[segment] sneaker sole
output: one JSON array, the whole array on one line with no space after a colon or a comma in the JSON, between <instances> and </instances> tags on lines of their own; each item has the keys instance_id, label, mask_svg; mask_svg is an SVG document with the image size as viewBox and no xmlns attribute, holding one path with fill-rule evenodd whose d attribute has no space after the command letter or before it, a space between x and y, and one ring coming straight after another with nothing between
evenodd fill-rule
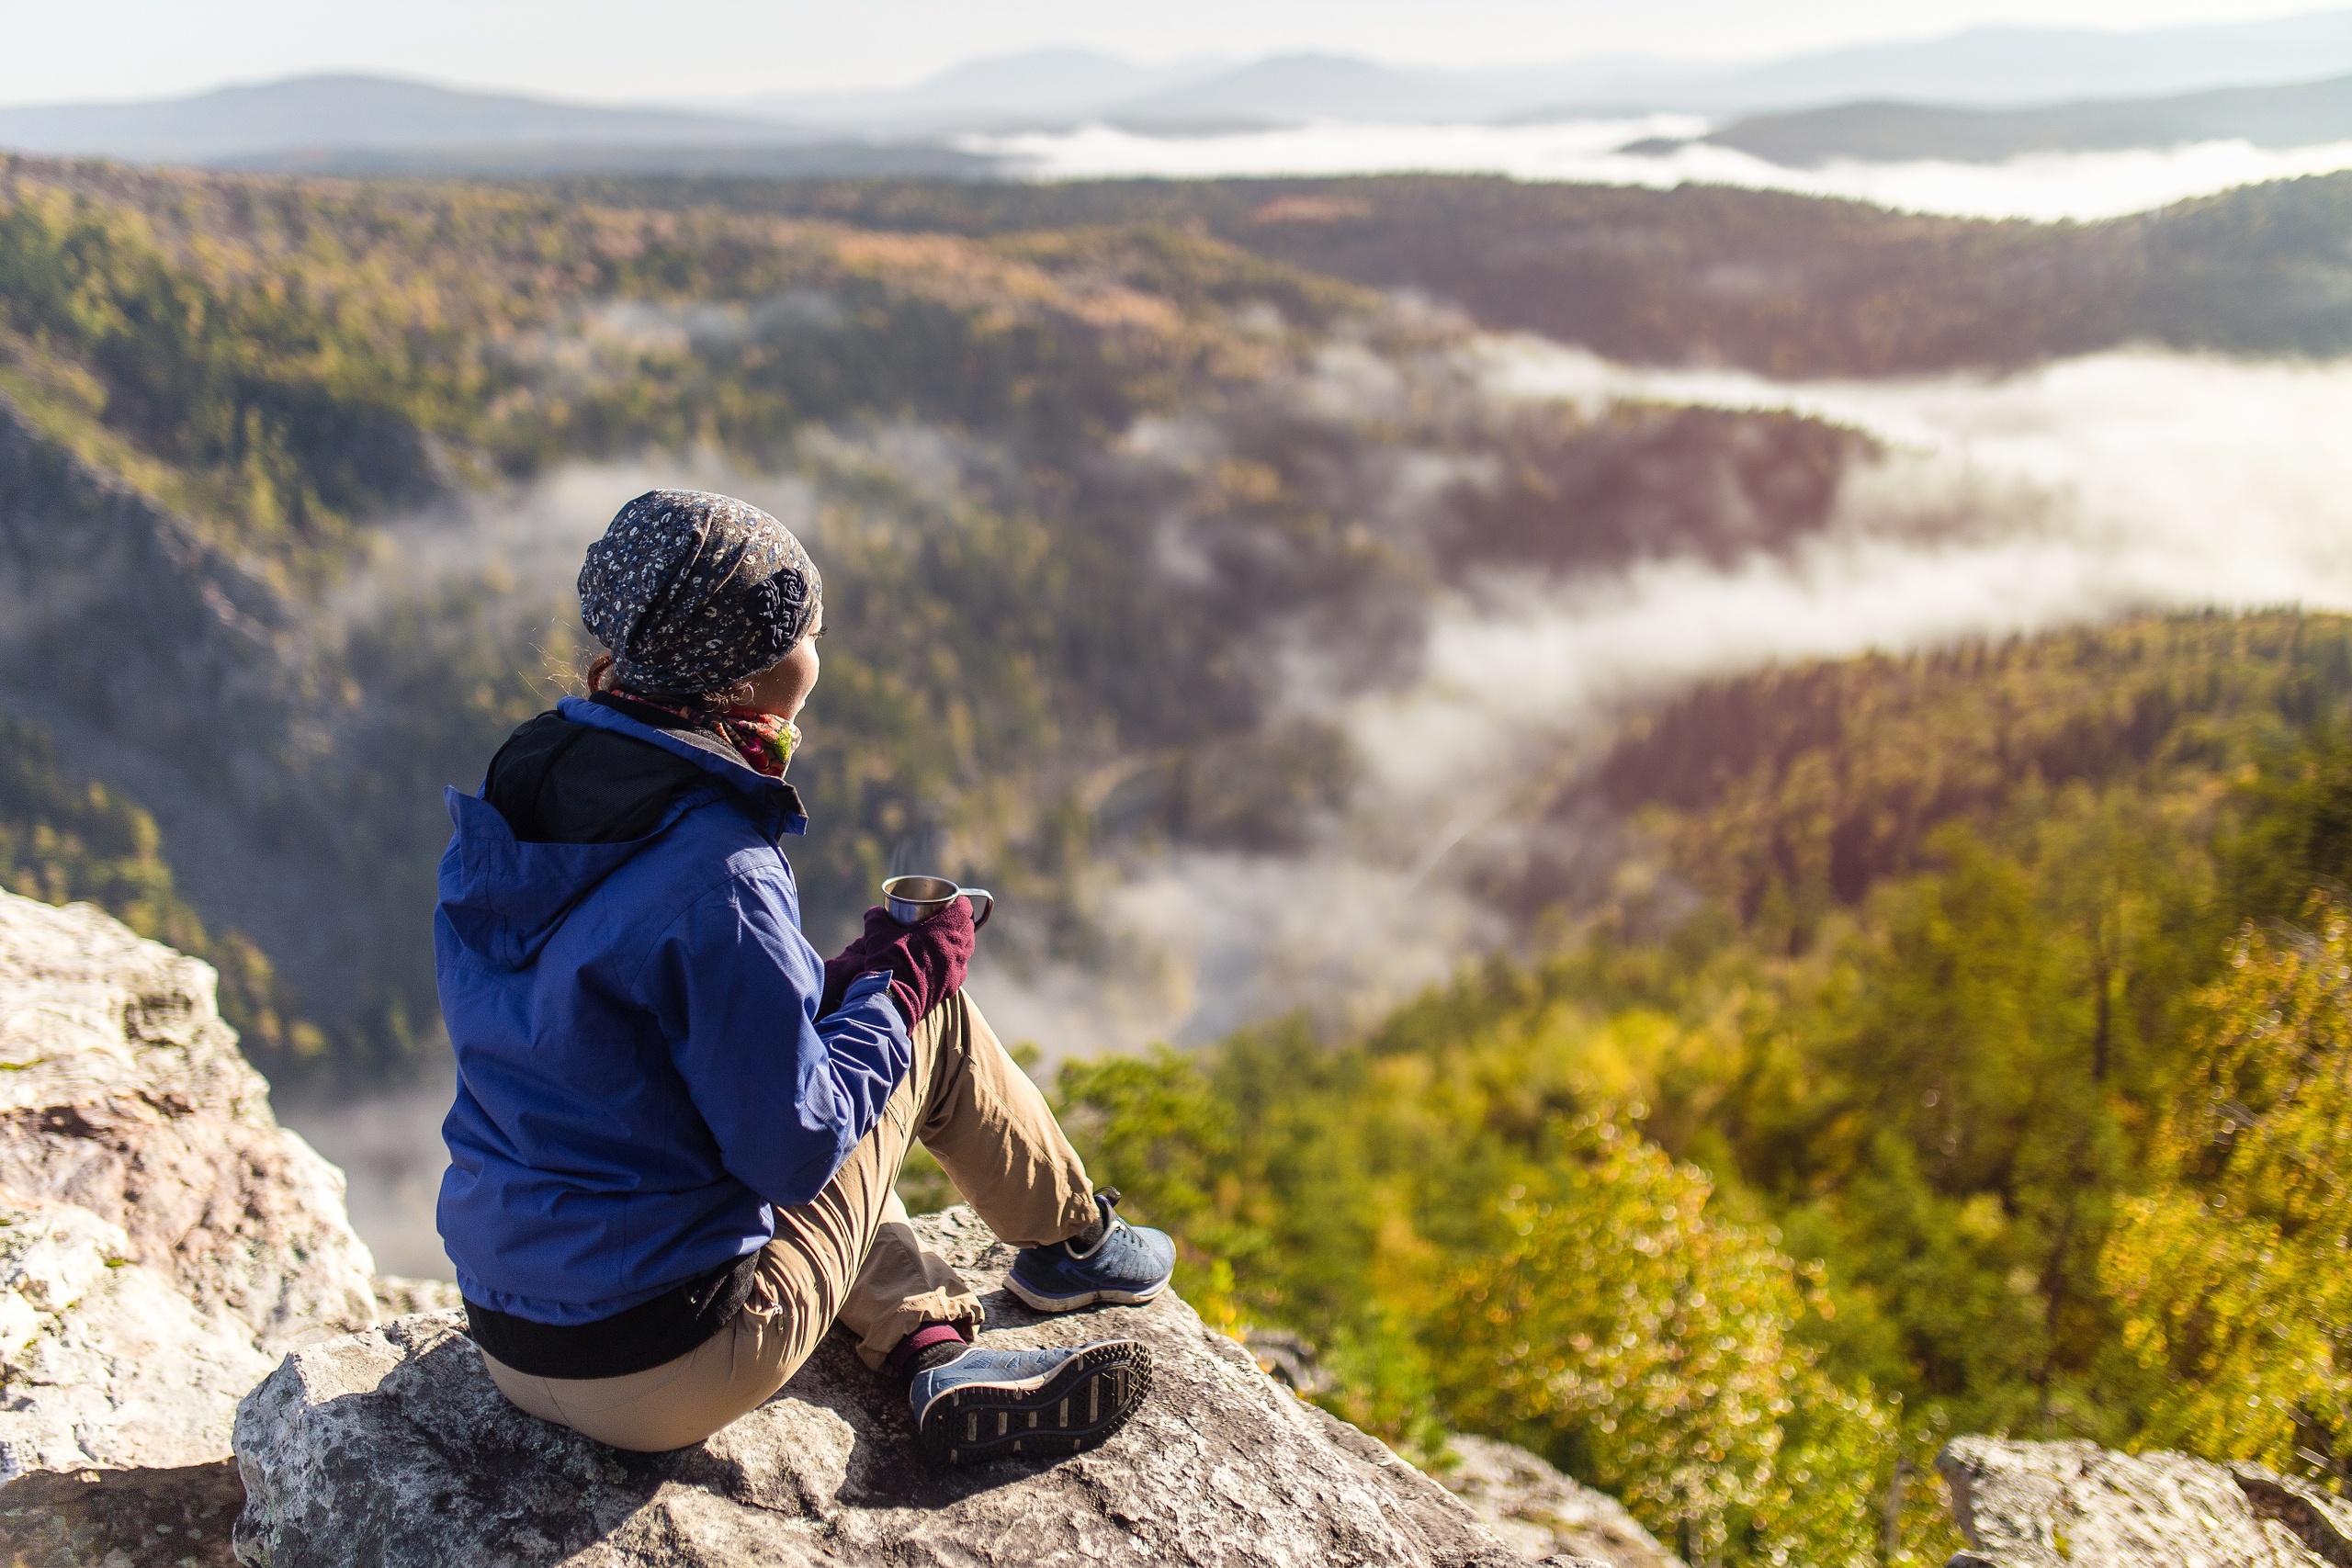
<instances>
[{"instance_id":1,"label":"sneaker sole","mask_svg":"<svg viewBox=\"0 0 2352 1568\"><path fill-rule=\"evenodd\" d=\"M974 1383L940 1394L919 1416L920 1440L934 1459L950 1465L968 1465L1017 1457L1059 1457L1098 1447L1122 1427L1148 1394L1153 1379L1149 1348L1129 1339L1094 1344L1045 1377L1018 1383Z\"/></svg>"},{"instance_id":2,"label":"sneaker sole","mask_svg":"<svg viewBox=\"0 0 2352 1568\"><path fill-rule=\"evenodd\" d=\"M1136 1292L1104 1290L1096 1290L1066 1296L1050 1296L1031 1290L1012 1275L1007 1275L1005 1282L1008 1290L1034 1310L1047 1313L1062 1313L1098 1303L1134 1305L1147 1304L1166 1290L1168 1281L1164 1280L1147 1291Z\"/></svg>"}]
</instances>

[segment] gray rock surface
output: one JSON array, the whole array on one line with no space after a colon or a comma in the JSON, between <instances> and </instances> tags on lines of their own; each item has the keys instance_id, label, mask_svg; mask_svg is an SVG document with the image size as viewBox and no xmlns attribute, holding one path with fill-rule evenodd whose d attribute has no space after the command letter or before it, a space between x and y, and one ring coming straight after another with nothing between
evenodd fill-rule
<instances>
[{"instance_id":1,"label":"gray rock surface","mask_svg":"<svg viewBox=\"0 0 2352 1568\"><path fill-rule=\"evenodd\" d=\"M128 1260L124 1232L70 1204L5 1202L0 1211L0 1368L5 1368L6 1408L0 1410L0 1457L10 1473L85 1466L174 1466L220 1458L236 1401L274 1365L241 1322L200 1311L159 1270Z\"/></svg>"},{"instance_id":2,"label":"gray rock surface","mask_svg":"<svg viewBox=\"0 0 2352 1568\"><path fill-rule=\"evenodd\" d=\"M1490 1438L1453 1433L1448 1439L1445 1461L1433 1477L1463 1501L1500 1540L1527 1559L1543 1560L1563 1555L1620 1568L1683 1568L1616 1499L1571 1479L1529 1450ZM1240 1340L1263 1372L1298 1393L1311 1396L1334 1385L1313 1344L1291 1331L1253 1327L1244 1331Z\"/></svg>"},{"instance_id":3,"label":"gray rock surface","mask_svg":"<svg viewBox=\"0 0 2352 1568\"><path fill-rule=\"evenodd\" d=\"M13 1568L236 1568L231 1542L232 1526L244 1497L233 1460L220 1460L208 1464L171 1469L101 1470L28 1473L0 1488L0 1560Z\"/></svg>"},{"instance_id":4,"label":"gray rock surface","mask_svg":"<svg viewBox=\"0 0 2352 1568\"><path fill-rule=\"evenodd\" d=\"M2034 1443L1966 1436L1949 1444L1937 1463L1951 1492L1956 1521L1972 1550L1953 1558L1953 1568L2135 1568L2155 1564L2185 1568L2352 1568L2352 1507L2344 1500L2256 1466L2217 1464L2165 1451L2127 1457L2086 1442Z\"/></svg>"},{"instance_id":5,"label":"gray rock surface","mask_svg":"<svg viewBox=\"0 0 2352 1568\"><path fill-rule=\"evenodd\" d=\"M657 1457L618 1452L519 1413L495 1391L454 1314L420 1315L296 1350L240 1407L235 1443L249 1497L236 1531L241 1559L268 1568L438 1568L443 1565L813 1563L1003 1564L1101 1563L1503 1568L1521 1562L1450 1495L1378 1444L1272 1383L1239 1345L1210 1331L1172 1292L1151 1304L1048 1318L1030 1312L1001 1288L1011 1255L967 1209L916 1221L981 1292L989 1313L984 1343L1035 1347L1129 1335L1150 1344L1157 1361L1151 1403L1105 1447L1070 1459L946 1471L917 1452L902 1391L865 1371L838 1335L768 1404L700 1446Z\"/></svg>"},{"instance_id":6,"label":"gray rock surface","mask_svg":"<svg viewBox=\"0 0 2352 1568\"><path fill-rule=\"evenodd\" d=\"M224 1458L236 1400L293 1344L368 1325L376 1316L370 1258L344 1216L341 1175L271 1116L266 1083L243 1059L214 1008L212 972L84 904L59 908L0 892L0 1481L22 1472L106 1465L180 1466Z\"/></svg>"},{"instance_id":7,"label":"gray rock surface","mask_svg":"<svg viewBox=\"0 0 2352 1568\"><path fill-rule=\"evenodd\" d=\"M1537 1456L1522 1449L1488 1438L1456 1434L1448 1443L1452 1465L1437 1472L1437 1479L1465 1504L1508 1545L1529 1560L1563 1555L1605 1563L1611 1568L1683 1568L1680 1560L1667 1551L1616 1499L1571 1479Z\"/></svg>"}]
</instances>

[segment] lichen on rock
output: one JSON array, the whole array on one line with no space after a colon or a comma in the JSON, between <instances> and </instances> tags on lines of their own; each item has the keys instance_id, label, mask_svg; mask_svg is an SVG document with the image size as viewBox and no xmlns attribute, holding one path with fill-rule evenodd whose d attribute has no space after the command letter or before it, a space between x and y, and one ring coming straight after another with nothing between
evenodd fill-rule
<instances>
[{"instance_id":1,"label":"lichen on rock","mask_svg":"<svg viewBox=\"0 0 2352 1568\"><path fill-rule=\"evenodd\" d=\"M384 1319L455 1309L463 1303L458 1287L451 1281L379 1274L371 1281L378 1316Z\"/></svg>"},{"instance_id":2,"label":"lichen on rock","mask_svg":"<svg viewBox=\"0 0 2352 1568\"><path fill-rule=\"evenodd\" d=\"M129 1260L124 1232L70 1204L8 1201L0 1204L0 1362L6 1371L6 1407L0 1409L0 1466L6 1475L96 1464L118 1467L174 1467L219 1458L224 1414L273 1364L241 1324L200 1312L162 1272Z\"/></svg>"}]
</instances>

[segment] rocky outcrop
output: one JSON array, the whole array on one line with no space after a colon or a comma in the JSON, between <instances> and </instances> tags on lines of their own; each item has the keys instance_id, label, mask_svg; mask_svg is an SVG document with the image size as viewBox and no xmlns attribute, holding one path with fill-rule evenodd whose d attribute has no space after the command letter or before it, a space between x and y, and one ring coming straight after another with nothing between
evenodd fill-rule
<instances>
[{"instance_id":1,"label":"rocky outcrop","mask_svg":"<svg viewBox=\"0 0 2352 1568\"><path fill-rule=\"evenodd\" d=\"M1937 1463L1951 1493L1956 1521L1972 1550L1953 1558L1951 1568L2138 1568L2146 1563L2172 1568L2352 1568L2352 1503L2257 1466L2217 1464L2174 1453L2119 1454L2083 1441L2040 1443L1967 1437L1948 1444Z\"/></svg>"},{"instance_id":2,"label":"rocky outcrop","mask_svg":"<svg viewBox=\"0 0 2352 1568\"><path fill-rule=\"evenodd\" d=\"M1683 1568L1618 1501L1564 1474L1533 1453L1490 1438L1455 1434L1433 1475L1509 1547L1531 1561L1563 1555L1621 1568ZM1335 1382L1312 1343L1286 1330L1254 1327L1244 1330L1240 1339L1262 1371L1301 1395L1310 1397L1330 1389Z\"/></svg>"},{"instance_id":3,"label":"rocky outcrop","mask_svg":"<svg viewBox=\"0 0 2352 1568\"><path fill-rule=\"evenodd\" d=\"M102 1465L183 1466L224 1457L236 1400L291 1346L373 1323L372 1262L344 1214L341 1175L271 1116L266 1083L243 1059L214 1008L212 971L84 905L58 908L0 893L0 1481L22 1472Z\"/></svg>"},{"instance_id":4,"label":"rocky outcrop","mask_svg":"<svg viewBox=\"0 0 2352 1568\"><path fill-rule=\"evenodd\" d=\"M10 1473L82 1466L173 1466L218 1457L234 1403L275 1363L242 1327L198 1310L162 1271L128 1260L125 1233L68 1204L0 1204L0 1274L9 1284L0 1295L0 1365L6 1366L7 1408L0 1413L0 1455Z\"/></svg>"},{"instance_id":5,"label":"rocky outcrop","mask_svg":"<svg viewBox=\"0 0 2352 1568\"><path fill-rule=\"evenodd\" d=\"M235 1442L249 1496L236 1533L243 1559L266 1568L435 1568L453 1562L615 1568L752 1562L1002 1565L1114 1562L1177 1564L1501 1568L1521 1562L1447 1492L1372 1439L1299 1401L1170 1292L1150 1305L1048 1318L1031 1313L1001 1287L1012 1254L966 1209L916 1222L979 1290L989 1314L984 1342L1027 1347L1133 1335L1155 1352L1154 1394L1146 1408L1102 1450L1056 1462L1012 1462L966 1471L937 1468L918 1452L902 1390L868 1373L835 1335L776 1398L698 1447L656 1457L618 1452L519 1413L495 1391L454 1314L420 1315L296 1350L240 1407Z\"/></svg>"},{"instance_id":6,"label":"rocky outcrop","mask_svg":"<svg viewBox=\"0 0 2352 1568\"><path fill-rule=\"evenodd\" d=\"M1680 1561L1666 1550L1617 1500L1571 1479L1530 1451L1488 1438L1456 1435L1448 1443L1450 1464L1435 1472L1439 1481L1464 1503L1502 1540L1526 1559L1565 1556L1610 1564L1611 1568L1684 1568Z\"/></svg>"},{"instance_id":7,"label":"rocky outcrop","mask_svg":"<svg viewBox=\"0 0 2352 1568\"><path fill-rule=\"evenodd\" d=\"M0 893L0 1562L47 1568L330 1568L439 1564L958 1563L1368 1564L1499 1568L1532 1559L1588 1568L1680 1568L1621 1507L1515 1448L1458 1438L1442 1486L1268 1376L1261 1360L1300 1388L1321 1381L1310 1346L1284 1335L1260 1335L1257 1354L1207 1329L1181 1300L1042 1319L1001 1289L1010 1253L965 1209L917 1221L982 1291L995 1343L1031 1346L1130 1334L1154 1348L1154 1399L1111 1444L1071 1460L944 1472L917 1454L900 1390L868 1374L837 1337L769 1404L698 1447L658 1457L619 1453L519 1413L489 1382L446 1283L371 1276L368 1256L344 1219L340 1175L271 1118L265 1088L213 1011L210 972L83 905L61 910ZM1952 1568L2352 1568L2352 1504L2255 1466L1971 1438L1953 1441L1939 1462L1970 1548Z\"/></svg>"},{"instance_id":8,"label":"rocky outcrop","mask_svg":"<svg viewBox=\"0 0 2352 1568\"><path fill-rule=\"evenodd\" d=\"M1013 1344L1132 1332L1155 1346L1160 1390L1149 1410L1106 1449L1059 1464L944 1472L915 1456L902 1400L832 1342L766 1407L701 1447L669 1456L621 1455L521 1415L489 1385L445 1283L378 1277L343 1215L340 1176L271 1117L266 1089L213 1010L210 972L85 906L58 909L0 893L0 1558L11 1563L224 1568L233 1514L247 1563L879 1562L1033 1562L1102 1552L1176 1563L1368 1562L1496 1568L1521 1561L1451 1495L1371 1439L1304 1404L1170 1295L1150 1307L1041 1321L997 1288L1007 1253L964 1211L921 1221L989 1293L992 1336ZM220 1463L234 1420L241 1456ZM375 1330L379 1309L411 1314Z\"/></svg>"}]
</instances>

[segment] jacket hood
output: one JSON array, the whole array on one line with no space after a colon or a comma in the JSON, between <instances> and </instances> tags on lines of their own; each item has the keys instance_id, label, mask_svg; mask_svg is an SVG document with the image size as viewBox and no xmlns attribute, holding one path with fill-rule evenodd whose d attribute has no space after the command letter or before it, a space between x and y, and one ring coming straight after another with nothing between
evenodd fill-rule
<instances>
[{"instance_id":1,"label":"jacket hood","mask_svg":"<svg viewBox=\"0 0 2352 1568\"><path fill-rule=\"evenodd\" d=\"M707 774L707 785L681 793L644 837L596 844L519 841L504 818L486 799L448 787L444 795L456 831L439 866L440 913L460 943L500 969L516 969L530 964L572 909L615 872L661 840L682 816L730 795L772 835L801 834L808 825L795 789L732 760L594 704L566 697L557 710L566 720L628 735L687 759Z\"/></svg>"},{"instance_id":2,"label":"jacket hood","mask_svg":"<svg viewBox=\"0 0 2352 1568\"><path fill-rule=\"evenodd\" d=\"M726 750L720 743L698 735L690 738L640 722L615 709L575 697L561 698L556 711L567 720L644 740L691 761L711 775L713 781L741 795L754 807L754 815L771 822L771 830L786 835L804 835L808 823L796 787L785 780L760 773Z\"/></svg>"}]
</instances>

